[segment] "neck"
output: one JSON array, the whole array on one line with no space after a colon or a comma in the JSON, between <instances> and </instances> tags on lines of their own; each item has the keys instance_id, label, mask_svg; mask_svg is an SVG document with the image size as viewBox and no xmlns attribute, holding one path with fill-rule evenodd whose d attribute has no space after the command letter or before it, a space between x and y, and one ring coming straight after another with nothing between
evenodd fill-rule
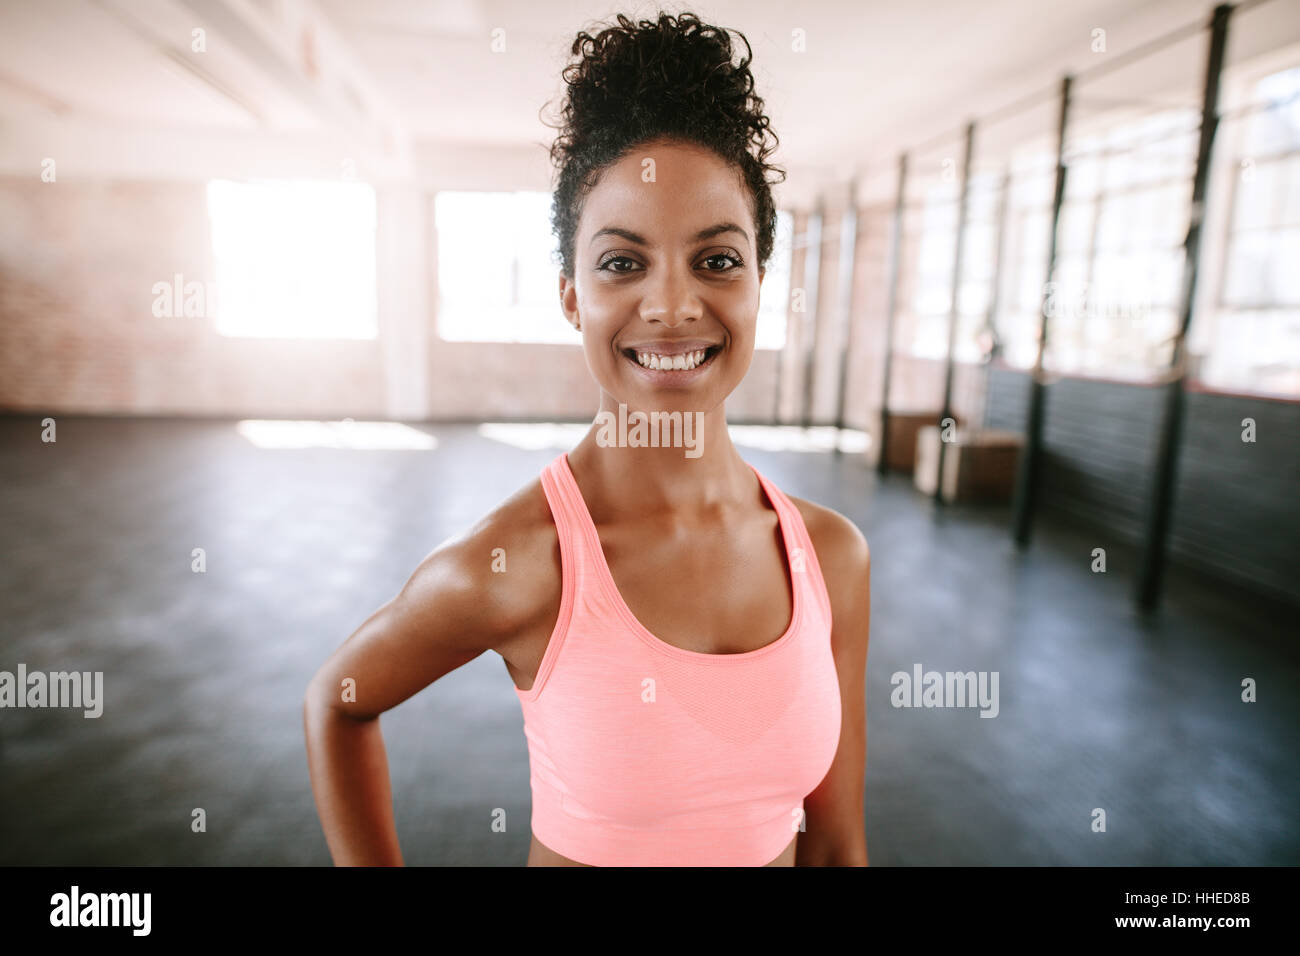
<instances>
[{"instance_id":1,"label":"neck","mask_svg":"<svg viewBox=\"0 0 1300 956\"><path fill-rule=\"evenodd\" d=\"M690 510L743 501L752 494L753 474L730 440L723 403L706 413L684 412L659 416L623 407L608 394L602 393L601 407L590 430L568 455L590 507L607 512L630 510L640 513ZM657 435L659 447L653 447Z\"/></svg>"}]
</instances>

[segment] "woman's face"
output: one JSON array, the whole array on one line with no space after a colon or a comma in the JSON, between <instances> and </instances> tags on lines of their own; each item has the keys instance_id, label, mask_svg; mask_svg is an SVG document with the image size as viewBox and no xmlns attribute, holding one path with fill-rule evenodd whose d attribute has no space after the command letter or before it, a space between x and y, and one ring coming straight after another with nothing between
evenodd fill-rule
<instances>
[{"instance_id":1,"label":"woman's face","mask_svg":"<svg viewBox=\"0 0 1300 956\"><path fill-rule=\"evenodd\" d=\"M587 363L605 394L632 410L708 412L719 406L744 377L752 358L762 273L757 268L757 239L747 193L736 171L708 149L660 139L637 147L603 173L598 184L588 193L575 236L572 279L560 278L561 302L568 320L581 330Z\"/></svg>"}]
</instances>

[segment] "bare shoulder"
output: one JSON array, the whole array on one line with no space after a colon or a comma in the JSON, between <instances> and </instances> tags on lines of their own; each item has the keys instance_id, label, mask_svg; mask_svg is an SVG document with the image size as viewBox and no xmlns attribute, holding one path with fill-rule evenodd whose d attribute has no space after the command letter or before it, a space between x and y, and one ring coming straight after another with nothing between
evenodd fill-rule
<instances>
[{"instance_id":1,"label":"bare shoulder","mask_svg":"<svg viewBox=\"0 0 1300 956\"><path fill-rule=\"evenodd\" d=\"M479 650L497 649L500 643L536 624L557 606L560 583L557 531L539 478L535 478L461 533L442 543L421 562L402 591L412 603L434 608L444 617L440 629L451 628L475 639Z\"/></svg>"},{"instance_id":2,"label":"bare shoulder","mask_svg":"<svg viewBox=\"0 0 1300 956\"><path fill-rule=\"evenodd\" d=\"M819 564L830 588L832 577L858 581L869 571L870 555L868 542L858 526L851 520L833 509L793 496L788 496L800 513L817 553Z\"/></svg>"},{"instance_id":3,"label":"bare shoulder","mask_svg":"<svg viewBox=\"0 0 1300 956\"><path fill-rule=\"evenodd\" d=\"M798 498L790 497L803 520L816 553L830 603L832 619L832 642L837 662L843 662L842 674L845 680L858 680L864 667L869 637L871 599L870 590L870 551L865 536L853 521L832 509ZM855 684L846 684L841 693L847 693Z\"/></svg>"},{"instance_id":4,"label":"bare shoulder","mask_svg":"<svg viewBox=\"0 0 1300 956\"><path fill-rule=\"evenodd\" d=\"M466 531L443 542L421 561L397 595L374 612L325 662L310 681L306 695L310 707L330 707L358 718L378 716L489 649L498 650L522 634L534 634L558 613L559 587L558 538L538 479L517 492ZM366 690L349 698L339 694L339 687L349 684Z\"/></svg>"}]
</instances>

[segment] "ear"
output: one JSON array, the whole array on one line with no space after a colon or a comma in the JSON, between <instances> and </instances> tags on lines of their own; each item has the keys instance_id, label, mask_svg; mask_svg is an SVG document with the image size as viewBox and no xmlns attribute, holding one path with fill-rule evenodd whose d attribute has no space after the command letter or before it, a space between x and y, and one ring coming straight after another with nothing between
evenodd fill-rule
<instances>
[{"instance_id":1,"label":"ear","mask_svg":"<svg viewBox=\"0 0 1300 956\"><path fill-rule=\"evenodd\" d=\"M562 273L559 276L559 290L561 307L566 319L576 330L581 331L580 317L577 312L576 291L576 284Z\"/></svg>"}]
</instances>

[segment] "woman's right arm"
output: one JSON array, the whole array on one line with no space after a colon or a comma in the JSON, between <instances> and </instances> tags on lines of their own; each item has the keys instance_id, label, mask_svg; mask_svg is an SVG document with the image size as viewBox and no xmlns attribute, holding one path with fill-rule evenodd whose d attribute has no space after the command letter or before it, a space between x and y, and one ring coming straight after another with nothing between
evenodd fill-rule
<instances>
[{"instance_id":1,"label":"woman's right arm","mask_svg":"<svg viewBox=\"0 0 1300 956\"><path fill-rule=\"evenodd\" d=\"M479 536L471 535L446 543L426 558L395 597L372 614L321 667L310 682L304 696L303 715L310 779L325 836L335 865L403 865L396 831L386 753L378 716L497 644L502 627L509 627L491 593L490 552L484 554Z\"/></svg>"}]
</instances>

